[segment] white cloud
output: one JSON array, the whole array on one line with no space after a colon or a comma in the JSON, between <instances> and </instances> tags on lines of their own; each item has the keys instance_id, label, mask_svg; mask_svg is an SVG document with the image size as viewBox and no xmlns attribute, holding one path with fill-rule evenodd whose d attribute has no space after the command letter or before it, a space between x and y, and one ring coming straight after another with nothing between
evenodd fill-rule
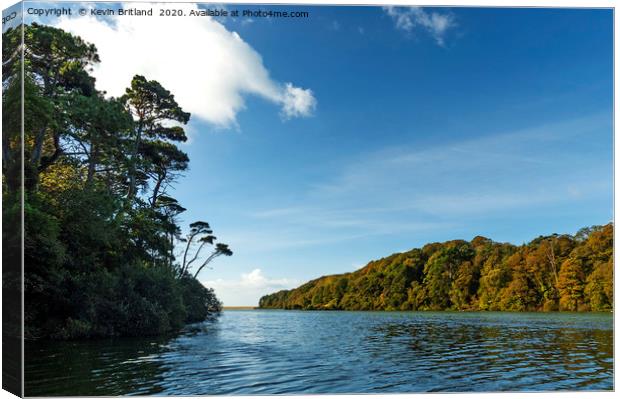
<instances>
[{"instance_id":1,"label":"white cloud","mask_svg":"<svg viewBox=\"0 0 620 399\"><path fill-rule=\"evenodd\" d=\"M283 116L287 119L297 117L310 116L316 107L316 100L311 89L303 89L293 86L291 82L285 85L285 90L283 98L283 104L282 108Z\"/></svg>"},{"instance_id":2,"label":"white cloud","mask_svg":"<svg viewBox=\"0 0 620 399\"><path fill-rule=\"evenodd\" d=\"M301 283L298 280L282 278L278 279L269 278L263 274L262 269L256 268L248 273L242 273L239 279L229 280L222 279L210 280L201 280L201 283L207 287L213 288L217 296L227 306L244 306L257 305L261 296L280 290L293 288Z\"/></svg>"},{"instance_id":3,"label":"white cloud","mask_svg":"<svg viewBox=\"0 0 620 399\"><path fill-rule=\"evenodd\" d=\"M220 127L235 126L237 114L245 108L245 95L259 96L280 106L285 119L308 116L312 114L317 102L311 90L297 87L290 83L285 84L272 79L259 54L235 32L229 30L214 18L201 16L161 17L155 14L150 17L129 16L115 17L112 25L109 20L88 16L59 19L56 26L80 36L87 41L96 44L102 62L95 66L93 73L97 80L97 87L114 96L122 95L134 75L141 74L150 79L156 80L173 93L180 105L195 116ZM191 10L197 10L197 5L179 4L176 8L182 8L187 16ZM157 9L154 3L151 8Z\"/></svg>"},{"instance_id":4,"label":"white cloud","mask_svg":"<svg viewBox=\"0 0 620 399\"><path fill-rule=\"evenodd\" d=\"M397 29L410 33L415 27L420 27L430 33L439 45L444 45L444 36L448 30L456 25L454 19L450 14L434 12L427 12L419 7L403 7L387 6L382 8L394 21Z\"/></svg>"}]
</instances>

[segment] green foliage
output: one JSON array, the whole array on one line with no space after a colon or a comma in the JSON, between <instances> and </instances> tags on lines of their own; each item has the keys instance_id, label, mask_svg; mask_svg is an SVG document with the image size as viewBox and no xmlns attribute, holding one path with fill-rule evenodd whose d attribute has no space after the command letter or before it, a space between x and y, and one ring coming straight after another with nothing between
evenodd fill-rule
<instances>
[{"instance_id":1,"label":"green foliage","mask_svg":"<svg viewBox=\"0 0 620 399\"><path fill-rule=\"evenodd\" d=\"M150 263L153 258L138 250L128 238L123 224L118 223L113 216L115 208L113 198L97 192L69 190L54 198L57 204L53 206L43 197L31 194L27 201L26 212L25 260L26 312L26 333L30 338L45 337L66 339L111 336L156 335L178 329L186 323L202 321L219 313L221 307L213 292L191 277L178 278L175 268L170 268L167 262Z\"/></svg>"},{"instance_id":2,"label":"green foliage","mask_svg":"<svg viewBox=\"0 0 620 399\"><path fill-rule=\"evenodd\" d=\"M174 255L175 241L180 241L181 232L176 217L186 209L166 192L188 166L189 158L176 144L186 140L184 129L177 123L186 124L190 117L176 102L173 95L157 82L135 75L123 97L116 99L97 91L90 71L99 60L96 47L63 30L34 23L24 26L24 44L21 43L21 28L8 30L3 35L3 110L3 159L3 215L5 222L19 224L21 195L23 190L25 226L25 334L30 338L44 337L66 339L109 336L156 335L176 330L189 322L199 322L219 314L222 306L213 293L190 275L181 274ZM3 243L9 250L3 260L14 262L21 237L3 233ZM22 83L25 118L23 148L21 142L21 108ZM230 256L233 252L224 244L217 243L216 253ZM25 186L21 186L22 149L24 154ZM3 282L13 278L5 274Z\"/></svg>"},{"instance_id":3,"label":"green foliage","mask_svg":"<svg viewBox=\"0 0 620 399\"><path fill-rule=\"evenodd\" d=\"M449 242L433 254L426 263L424 270L425 277L423 282L427 289L426 306L431 309L449 309L452 303L450 294L458 273L461 268L471 267L470 261L475 253L469 244L463 241ZM460 292L460 288L468 288L456 286L455 290L459 291L458 295L452 295L457 298L460 294L466 295L466 292ZM460 282L464 281L465 277L461 277Z\"/></svg>"},{"instance_id":4,"label":"green foliage","mask_svg":"<svg viewBox=\"0 0 620 399\"><path fill-rule=\"evenodd\" d=\"M217 315L221 312L222 306L221 302L217 299L211 288L205 288L197 279L186 276L180 280L183 299L187 313L186 317L186 321L190 323L202 321Z\"/></svg>"},{"instance_id":5,"label":"green foliage","mask_svg":"<svg viewBox=\"0 0 620 399\"><path fill-rule=\"evenodd\" d=\"M587 278L587 284L584 291L585 295L589 300L589 304L592 310L597 311L606 311L613 310L613 258L611 258L606 262L598 262L595 266L593 271Z\"/></svg>"},{"instance_id":6,"label":"green foliage","mask_svg":"<svg viewBox=\"0 0 620 399\"><path fill-rule=\"evenodd\" d=\"M352 273L321 277L292 290L285 290L261 297L259 304L261 308L372 310L481 310L504 311L546 311L557 310L580 311L610 311L613 307L613 224L581 229L575 236L563 235L540 237L522 246L494 242L484 237L476 237L470 242L460 240L428 244L424 247L371 262L363 268Z\"/></svg>"}]
</instances>

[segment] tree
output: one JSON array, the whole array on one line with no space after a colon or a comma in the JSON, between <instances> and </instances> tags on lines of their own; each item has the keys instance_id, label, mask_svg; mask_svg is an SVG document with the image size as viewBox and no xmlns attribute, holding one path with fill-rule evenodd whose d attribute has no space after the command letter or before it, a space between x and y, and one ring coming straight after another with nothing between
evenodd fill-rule
<instances>
[{"instance_id":1,"label":"tree","mask_svg":"<svg viewBox=\"0 0 620 399\"><path fill-rule=\"evenodd\" d=\"M479 277L480 271L471 261L465 261L460 266L450 291L450 299L456 309L464 310L469 308L472 301L477 291L479 283Z\"/></svg>"},{"instance_id":2,"label":"tree","mask_svg":"<svg viewBox=\"0 0 620 399\"><path fill-rule=\"evenodd\" d=\"M500 304L500 310L515 311L533 311L538 303L534 286L532 281L522 269L513 273L513 277L507 287L502 290Z\"/></svg>"},{"instance_id":3,"label":"tree","mask_svg":"<svg viewBox=\"0 0 620 399\"><path fill-rule=\"evenodd\" d=\"M583 294L585 283L585 276L581 262L578 260L568 258L562 264L558 284L560 310L578 311L583 304Z\"/></svg>"},{"instance_id":4,"label":"tree","mask_svg":"<svg viewBox=\"0 0 620 399\"><path fill-rule=\"evenodd\" d=\"M492 252L484 262L482 266L479 282L478 294L478 308L481 310L499 310L499 305L501 298L500 294L511 280L511 271L515 269L523 260L521 252L514 252L515 248L508 244L501 244L492 246Z\"/></svg>"},{"instance_id":5,"label":"tree","mask_svg":"<svg viewBox=\"0 0 620 399\"><path fill-rule=\"evenodd\" d=\"M436 309L444 309L449 308L452 304L450 300L450 291L457 274L459 268L462 263L473 258L474 252L469 243L462 241L449 242L443 249L438 251L430 257L424 268L425 277L424 282L427 288L431 308Z\"/></svg>"},{"instance_id":6,"label":"tree","mask_svg":"<svg viewBox=\"0 0 620 399\"><path fill-rule=\"evenodd\" d=\"M64 146L66 155L71 155L81 161L86 166L85 187L92 187L98 175L104 176L103 183L107 185L109 189L115 189L111 175L119 176L122 172L122 168L125 158L125 141L132 124L130 115L125 110L121 102L114 98L106 99L102 93L95 93L91 96L73 95L66 97L66 105L71 122L71 127L67 133Z\"/></svg>"},{"instance_id":7,"label":"tree","mask_svg":"<svg viewBox=\"0 0 620 399\"><path fill-rule=\"evenodd\" d=\"M194 275L194 278L196 278L203 268L209 264L213 259L219 256L232 256L233 252L229 248L228 244L217 243L215 249L207 259L203 262Z\"/></svg>"},{"instance_id":8,"label":"tree","mask_svg":"<svg viewBox=\"0 0 620 399\"><path fill-rule=\"evenodd\" d=\"M199 221L190 224L190 231L187 236L187 238L183 240L186 244L180 271L181 276L185 274L190 266L198 257L204 245L210 242L212 244L215 237L211 236L213 232L207 222ZM187 256L194 240L199 240L201 235L204 235L200 241L200 246L192 258L188 263Z\"/></svg>"},{"instance_id":9,"label":"tree","mask_svg":"<svg viewBox=\"0 0 620 399\"><path fill-rule=\"evenodd\" d=\"M133 117L134 121L133 135L129 154L127 200L129 205L137 193L137 181L141 165L143 174L148 174L153 160L158 160L159 176L161 168L174 167L185 170L187 161L180 151L174 147L165 144L168 142L183 142L187 140L183 128L179 126L167 126L173 123L187 124L191 114L183 111L169 91L165 89L157 81L148 81L144 76L136 75L132 80L130 86L121 100ZM158 159L158 150L167 153Z\"/></svg>"},{"instance_id":10,"label":"tree","mask_svg":"<svg viewBox=\"0 0 620 399\"><path fill-rule=\"evenodd\" d=\"M169 247L168 250L168 268L173 269L174 262L175 258L174 253L174 239L181 240L181 230L176 221L176 217L180 214L186 211L186 209L180 205L176 199L168 196L161 195L157 197L155 206L163 217L163 226L168 242Z\"/></svg>"},{"instance_id":11,"label":"tree","mask_svg":"<svg viewBox=\"0 0 620 399\"><path fill-rule=\"evenodd\" d=\"M25 154L25 171L26 189L31 190L37 185L39 174L53 164L64 153L63 140L71 129L65 99L69 96L74 95L91 96L94 91L94 79L88 74L93 65L100 61L94 45L86 43L80 38L58 29L33 23L24 27L24 84L29 87L25 91L24 105L26 114L26 120L32 121L31 126L25 126L26 143ZM21 42L16 36L21 33L21 29L14 29L2 36L9 40L3 40L3 60L7 60L3 67L3 87L11 86L13 80L20 80L20 58L15 56L21 51ZM7 160L16 158L9 153Z\"/></svg>"},{"instance_id":12,"label":"tree","mask_svg":"<svg viewBox=\"0 0 620 399\"><path fill-rule=\"evenodd\" d=\"M585 274L583 270L583 266L579 260L573 259L566 259L562 264L562 266L558 283L558 290L560 294L560 310L578 311L583 304L583 292L585 284Z\"/></svg>"},{"instance_id":13,"label":"tree","mask_svg":"<svg viewBox=\"0 0 620 399\"><path fill-rule=\"evenodd\" d=\"M156 207L159 196L167 194L167 188L178 176L177 172L186 170L188 165L189 159L185 153L181 151L173 144L162 141L155 141L143 144L143 151L145 158L149 159L151 167L145 168L145 172L154 182L149 202L152 208Z\"/></svg>"},{"instance_id":14,"label":"tree","mask_svg":"<svg viewBox=\"0 0 620 399\"><path fill-rule=\"evenodd\" d=\"M207 245L213 245L216 239L216 236L211 235L213 232L207 222L199 221L190 224L190 231L187 236L187 238L183 240L186 244L183 256L183 260L181 266L179 275L183 276L186 275L189 271L192 264L199 258L203 248ZM213 251L200 265L194 275L195 279L201 271L205 267L214 259L219 256L232 256L233 252L229 248L227 244L217 243ZM193 243L199 243L199 247L194 253L193 257L188 260L188 255Z\"/></svg>"},{"instance_id":15,"label":"tree","mask_svg":"<svg viewBox=\"0 0 620 399\"><path fill-rule=\"evenodd\" d=\"M585 289L584 293L588 300L592 310L597 311L608 311L613 309L613 257L608 262L597 262L591 274L587 277Z\"/></svg>"}]
</instances>

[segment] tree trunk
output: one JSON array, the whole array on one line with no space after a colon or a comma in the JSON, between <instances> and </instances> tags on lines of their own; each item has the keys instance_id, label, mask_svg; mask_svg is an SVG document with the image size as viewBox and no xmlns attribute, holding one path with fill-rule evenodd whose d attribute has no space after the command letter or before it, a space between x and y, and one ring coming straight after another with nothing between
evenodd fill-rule
<instances>
[{"instance_id":1,"label":"tree trunk","mask_svg":"<svg viewBox=\"0 0 620 399\"><path fill-rule=\"evenodd\" d=\"M87 175L86 186L91 187L93 183L94 179L95 171L98 158L98 147L94 139L91 145L91 153L89 157L89 162Z\"/></svg>"},{"instance_id":2,"label":"tree trunk","mask_svg":"<svg viewBox=\"0 0 620 399\"><path fill-rule=\"evenodd\" d=\"M209 262L220 254L218 251L216 251L212 254L211 254L199 268L196 273L195 272L194 278L198 278L197 277L201 271Z\"/></svg>"},{"instance_id":3,"label":"tree trunk","mask_svg":"<svg viewBox=\"0 0 620 399\"><path fill-rule=\"evenodd\" d=\"M136 134L136 139L130 161L129 178L129 184L127 196L127 204L130 204L133 199L135 195L136 185L136 168L137 159L143 128L143 119L140 117L138 124L138 128Z\"/></svg>"},{"instance_id":4,"label":"tree trunk","mask_svg":"<svg viewBox=\"0 0 620 399\"><path fill-rule=\"evenodd\" d=\"M158 177L157 181L153 190L153 193L151 199L151 209L155 208L156 203L159 193L159 191L163 182L166 178L166 172L165 170L159 174Z\"/></svg>"},{"instance_id":5,"label":"tree trunk","mask_svg":"<svg viewBox=\"0 0 620 399\"><path fill-rule=\"evenodd\" d=\"M48 126L43 126L36 135L32 152L30 158L29 163L31 167L36 170L38 168L42 152L42 150L45 138L45 134Z\"/></svg>"}]
</instances>

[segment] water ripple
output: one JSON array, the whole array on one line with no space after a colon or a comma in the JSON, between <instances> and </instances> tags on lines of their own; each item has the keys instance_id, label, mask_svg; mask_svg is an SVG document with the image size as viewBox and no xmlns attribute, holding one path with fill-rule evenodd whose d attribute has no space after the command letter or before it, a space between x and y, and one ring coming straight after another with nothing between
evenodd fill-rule
<instances>
[{"instance_id":1,"label":"water ripple","mask_svg":"<svg viewBox=\"0 0 620 399\"><path fill-rule=\"evenodd\" d=\"M178 336L160 339L123 339L65 343L31 342L26 345L26 392L28 396L115 395L296 394L337 393L604 390L613 390L613 318L607 314L578 314L474 313L227 311L218 321L192 327Z\"/></svg>"}]
</instances>

